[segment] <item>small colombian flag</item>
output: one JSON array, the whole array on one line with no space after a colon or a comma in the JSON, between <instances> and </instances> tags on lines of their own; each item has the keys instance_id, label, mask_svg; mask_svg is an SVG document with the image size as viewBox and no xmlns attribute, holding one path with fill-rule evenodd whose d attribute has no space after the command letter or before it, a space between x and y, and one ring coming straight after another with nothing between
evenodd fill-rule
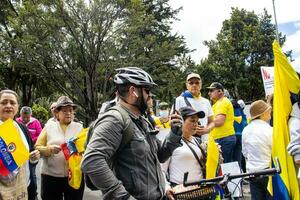
<instances>
[{"instance_id":1,"label":"small colombian flag","mask_svg":"<svg viewBox=\"0 0 300 200\"><path fill-rule=\"evenodd\" d=\"M4 122L4 123L0 125L0 173L3 177L8 175L19 167L23 165L23 163L27 161L29 158L29 153L22 140L19 133L17 128L14 125L14 124L13 120L9 119Z\"/></svg>"}]
</instances>

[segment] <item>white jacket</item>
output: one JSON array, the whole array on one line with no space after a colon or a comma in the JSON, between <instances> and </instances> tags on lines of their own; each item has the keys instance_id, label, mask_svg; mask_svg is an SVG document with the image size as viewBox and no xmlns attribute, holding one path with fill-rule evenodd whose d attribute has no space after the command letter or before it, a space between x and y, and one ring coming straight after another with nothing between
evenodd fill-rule
<instances>
[{"instance_id":1,"label":"white jacket","mask_svg":"<svg viewBox=\"0 0 300 200\"><path fill-rule=\"evenodd\" d=\"M298 104L299 103L295 103L292 108L292 111L290 115L291 117L288 124L290 133L290 142L287 148L288 152L291 156L293 156L295 161L300 160L300 110Z\"/></svg>"}]
</instances>

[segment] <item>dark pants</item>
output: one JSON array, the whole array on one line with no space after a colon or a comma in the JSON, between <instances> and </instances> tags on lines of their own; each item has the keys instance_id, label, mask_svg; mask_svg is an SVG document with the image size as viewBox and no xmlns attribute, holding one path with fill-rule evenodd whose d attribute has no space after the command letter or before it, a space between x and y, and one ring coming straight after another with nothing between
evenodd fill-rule
<instances>
[{"instance_id":1,"label":"dark pants","mask_svg":"<svg viewBox=\"0 0 300 200\"><path fill-rule=\"evenodd\" d=\"M37 185L36 168L36 164L33 164L29 163L30 177L30 183L28 187L27 188L28 196L28 200L36 200L37 198Z\"/></svg>"},{"instance_id":2,"label":"dark pants","mask_svg":"<svg viewBox=\"0 0 300 200\"><path fill-rule=\"evenodd\" d=\"M30 184L27 188L28 196L28 200L36 200L37 198L37 188L36 184L32 182L32 179L30 183Z\"/></svg>"},{"instance_id":3,"label":"dark pants","mask_svg":"<svg viewBox=\"0 0 300 200\"><path fill-rule=\"evenodd\" d=\"M241 165L242 157L242 135L235 135L236 137L236 141L233 152L233 161L237 161L238 163L240 168L242 169L242 163Z\"/></svg>"},{"instance_id":4,"label":"dark pants","mask_svg":"<svg viewBox=\"0 0 300 200\"><path fill-rule=\"evenodd\" d=\"M224 159L224 163L232 162L233 160L233 154L236 141L236 136L234 135L230 135L232 136L229 136L215 140L221 147L223 159Z\"/></svg>"},{"instance_id":5,"label":"dark pants","mask_svg":"<svg viewBox=\"0 0 300 200\"><path fill-rule=\"evenodd\" d=\"M236 135L236 143L234 149L234 153L233 157L234 161L237 161L240 167L243 172L246 172L246 166L245 159L242 153L242 135Z\"/></svg>"},{"instance_id":6,"label":"dark pants","mask_svg":"<svg viewBox=\"0 0 300 200\"><path fill-rule=\"evenodd\" d=\"M251 200L271 200L271 198L269 194L267 189L268 181L268 177L264 177L262 178L257 178L250 180L250 184Z\"/></svg>"},{"instance_id":7,"label":"dark pants","mask_svg":"<svg viewBox=\"0 0 300 200\"><path fill-rule=\"evenodd\" d=\"M55 177L41 174L41 194L42 200L82 200L83 196L84 188L84 180L82 180L80 188L77 190L68 185L68 177Z\"/></svg>"}]
</instances>

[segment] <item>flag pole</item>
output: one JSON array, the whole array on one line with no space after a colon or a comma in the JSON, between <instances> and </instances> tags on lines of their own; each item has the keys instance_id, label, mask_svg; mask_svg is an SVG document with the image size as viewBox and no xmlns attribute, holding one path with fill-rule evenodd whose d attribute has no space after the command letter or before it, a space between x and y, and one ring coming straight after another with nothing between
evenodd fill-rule
<instances>
[{"instance_id":1,"label":"flag pole","mask_svg":"<svg viewBox=\"0 0 300 200\"><path fill-rule=\"evenodd\" d=\"M275 21L276 37L279 44L280 43L279 39L278 28L277 20L275 6L275 0L272 0L273 4L273 9Z\"/></svg>"}]
</instances>

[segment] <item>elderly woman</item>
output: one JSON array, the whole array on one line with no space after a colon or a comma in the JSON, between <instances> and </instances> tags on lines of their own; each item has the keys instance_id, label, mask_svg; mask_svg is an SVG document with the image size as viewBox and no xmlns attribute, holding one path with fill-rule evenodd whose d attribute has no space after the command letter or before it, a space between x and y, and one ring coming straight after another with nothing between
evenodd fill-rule
<instances>
[{"instance_id":1,"label":"elderly woman","mask_svg":"<svg viewBox=\"0 0 300 200\"><path fill-rule=\"evenodd\" d=\"M21 109L20 113L20 117L15 120L20 123L21 123L26 126L34 143L36 143L36 141L38 137L42 130L42 127L40 123L36 118L32 117L32 110L31 108L27 106L23 106Z\"/></svg>"},{"instance_id":2,"label":"elderly woman","mask_svg":"<svg viewBox=\"0 0 300 200\"><path fill-rule=\"evenodd\" d=\"M0 176L0 200L16 199L21 200L25 199L34 200L36 197L36 190L37 186L34 177L34 173L33 168L36 164L40 156L39 151L33 149L33 143L26 127L20 123L14 122L15 127L16 127L25 146L30 152L30 159L22 166L17 169L7 176ZM1 124L9 119L13 119L18 112L18 106L19 108L18 100L18 96L15 91L9 90L2 90L0 93L0 122Z\"/></svg>"},{"instance_id":3,"label":"elderly woman","mask_svg":"<svg viewBox=\"0 0 300 200\"><path fill-rule=\"evenodd\" d=\"M74 112L77 106L66 96L62 96L57 100L57 104L55 110L56 120L48 121L37 140L35 147L40 151L43 159L41 170L41 196L43 200L63 200L61 199L70 200L81 200L83 196L84 187L83 180L79 189L73 189L68 183L68 165L60 146L65 143L70 139L80 133L83 128L82 124L73 121L74 119Z\"/></svg>"},{"instance_id":4,"label":"elderly woman","mask_svg":"<svg viewBox=\"0 0 300 200\"><path fill-rule=\"evenodd\" d=\"M183 184L184 174L185 172L189 172L189 178L193 178L187 181L194 181L202 179L205 177L205 156L204 145L200 144L198 139L194 137L196 131L199 127L198 123L198 119L202 117L201 115L201 111L196 111L190 107L182 107L179 111L183 119L182 134L182 146L175 149L171 157L167 162L163 164L163 171L168 174L169 180L171 187L175 187L172 192L168 192L168 198L173 200L172 194L176 190L176 186ZM178 188L182 186L177 187Z\"/></svg>"}]
</instances>

